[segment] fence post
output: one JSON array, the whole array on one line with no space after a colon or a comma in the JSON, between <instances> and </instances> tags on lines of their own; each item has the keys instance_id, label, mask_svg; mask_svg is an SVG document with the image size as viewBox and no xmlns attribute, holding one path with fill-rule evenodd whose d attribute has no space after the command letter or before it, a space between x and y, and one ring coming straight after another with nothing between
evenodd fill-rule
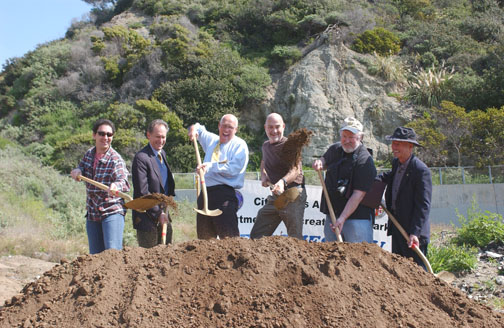
<instances>
[{"instance_id":1,"label":"fence post","mask_svg":"<svg viewBox=\"0 0 504 328\"><path fill-rule=\"evenodd\" d=\"M462 179L463 184L465 184L465 180L464 167L461 167Z\"/></svg>"},{"instance_id":2,"label":"fence post","mask_svg":"<svg viewBox=\"0 0 504 328\"><path fill-rule=\"evenodd\" d=\"M441 186L443 184L442 175L442 173L441 168L438 168L439 172L439 176L440 184Z\"/></svg>"},{"instance_id":3,"label":"fence post","mask_svg":"<svg viewBox=\"0 0 504 328\"><path fill-rule=\"evenodd\" d=\"M491 171L491 166L488 166L489 174L490 185L491 184L493 184L492 172Z\"/></svg>"}]
</instances>

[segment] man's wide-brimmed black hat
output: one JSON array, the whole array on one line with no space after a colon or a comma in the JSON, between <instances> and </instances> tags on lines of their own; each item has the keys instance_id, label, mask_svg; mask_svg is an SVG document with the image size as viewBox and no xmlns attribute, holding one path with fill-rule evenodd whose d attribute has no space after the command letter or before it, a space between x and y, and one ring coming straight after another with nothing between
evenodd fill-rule
<instances>
[{"instance_id":1,"label":"man's wide-brimmed black hat","mask_svg":"<svg viewBox=\"0 0 504 328\"><path fill-rule=\"evenodd\" d=\"M414 145L422 147L418 142L416 139L417 137L415 131L411 128L401 127L397 127L392 136L386 136L386 139L392 141L399 141L408 142L414 144Z\"/></svg>"}]
</instances>

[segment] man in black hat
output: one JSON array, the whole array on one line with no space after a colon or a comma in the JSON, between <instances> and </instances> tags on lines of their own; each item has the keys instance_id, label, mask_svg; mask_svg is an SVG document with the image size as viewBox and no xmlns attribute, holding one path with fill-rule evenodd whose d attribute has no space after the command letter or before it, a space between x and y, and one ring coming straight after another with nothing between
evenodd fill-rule
<instances>
[{"instance_id":1,"label":"man in black hat","mask_svg":"<svg viewBox=\"0 0 504 328\"><path fill-rule=\"evenodd\" d=\"M392 235L392 252L407 257L412 257L414 261L426 269L420 258L411 248L414 243L426 256L430 235L430 224L429 215L431 203L432 187L431 173L428 167L412 153L414 146L422 146L417 142L415 132L412 128L398 127L391 136L385 138L392 141L392 150L394 158L391 171L382 174L377 178L387 184L385 196L386 206L409 235L409 241L405 240L398 229L389 221L388 235Z\"/></svg>"}]
</instances>

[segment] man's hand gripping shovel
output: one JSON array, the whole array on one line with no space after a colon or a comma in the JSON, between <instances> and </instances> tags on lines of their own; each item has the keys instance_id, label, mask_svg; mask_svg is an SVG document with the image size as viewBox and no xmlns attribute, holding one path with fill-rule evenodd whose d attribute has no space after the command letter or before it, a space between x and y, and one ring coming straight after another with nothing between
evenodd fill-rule
<instances>
[{"instance_id":1,"label":"man's hand gripping shovel","mask_svg":"<svg viewBox=\"0 0 504 328\"><path fill-rule=\"evenodd\" d=\"M284 192L278 195L276 199L274 200L273 205L274 205L276 209L280 210L285 208L289 203L293 202L298 198L300 193L298 188L291 188L284 190ZM268 179L267 183L271 191L273 191L274 186ZM263 169L263 173L269 180L267 173L265 169Z\"/></svg>"},{"instance_id":2,"label":"man's hand gripping shovel","mask_svg":"<svg viewBox=\"0 0 504 328\"><path fill-rule=\"evenodd\" d=\"M435 275L428 260L419 248L417 244L412 244L411 248L420 258L425 265L429 273L434 274L435 276L448 283L450 283L454 280L455 276L451 272L443 271L436 274ZM404 229L397 220L392 214L386 207L382 201L381 206L388 216L388 217L393 223L400 232L407 242L409 242L409 237Z\"/></svg>"},{"instance_id":3,"label":"man's hand gripping shovel","mask_svg":"<svg viewBox=\"0 0 504 328\"><path fill-rule=\"evenodd\" d=\"M203 209L193 209L198 213L208 216L218 216L222 214L222 212L220 209L210 210L208 208L208 199L207 190L204 177L204 172L203 174L202 170L198 170L199 178L201 186L201 189L203 193ZM193 137L193 142L196 154L198 166L202 164L201 159L198 148L196 137Z\"/></svg>"}]
</instances>

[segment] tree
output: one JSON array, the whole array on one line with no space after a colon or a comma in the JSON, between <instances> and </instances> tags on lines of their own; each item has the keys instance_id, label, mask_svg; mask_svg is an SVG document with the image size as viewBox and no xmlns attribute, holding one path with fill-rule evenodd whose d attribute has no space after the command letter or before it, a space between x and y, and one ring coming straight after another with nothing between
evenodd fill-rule
<instances>
[{"instance_id":1,"label":"tree","mask_svg":"<svg viewBox=\"0 0 504 328\"><path fill-rule=\"evenodd\" d=\"M457 106L451 102L443 101L439 107L433 107L425 113L424 117L413 122L407 125L416 130L425 148L420 150L434 165L447 165L446 161L450 161L449 155L454 149L456 153L456 162L458 166L462 166L462 159L464 154L466 137L467 139L471 133L471 126L469 116L463 107Z\"/></svg>"},{"instance_id":2,"label":"tree","mask_svg":"<svg viewBox=\"0 0 504 328\"><path fill-rule=\"evenodd\" d=\"M89 4L98 9L101 10L109 8L110 6L114 7L117 1L118 0L82 0L86 3Z\"/></svg>"},{"instance_id":3,"label":"tree","mask_svg":"<svg viewBox=\"0 0 504 328\"><path fill-rule=\"evenodd\" d=\"M469 136L471 131L469 117L464 108L457 106L451 102L443 101L440 108L433 107L432 112L442 133L446 136L446 140L447 146L455 148L457 155L457 163L459 167L462 166L462 158L463 146L465 138Z\"/></svg>"},{"instance_id":4,"label":"tree","mask_svg":"<svg viewBox=\"0 0 504 328\"><path fill-rule=\"evenodd\" d=\"M484 111L480 110L471 111L469 114L472 128L472 136L466 140L466 147L471 150L474 162L478 165L500 165L504 164L504 153L501 151L504 147L504 105L500 109L494 108L490 108Z\"/></svg>"}]
</instances>

